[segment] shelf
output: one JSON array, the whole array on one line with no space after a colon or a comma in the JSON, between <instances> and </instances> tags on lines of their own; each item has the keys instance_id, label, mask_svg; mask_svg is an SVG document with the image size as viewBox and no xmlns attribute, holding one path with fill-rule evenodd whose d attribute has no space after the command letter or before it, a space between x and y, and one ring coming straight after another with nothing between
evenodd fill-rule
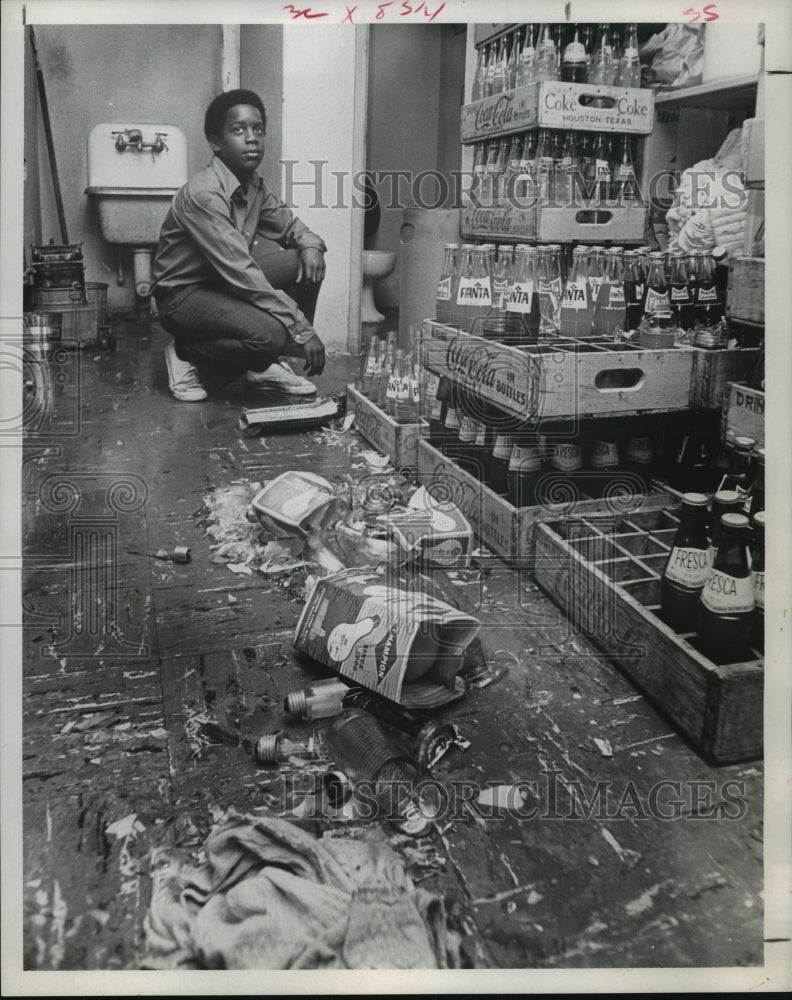
<instances>
[{"instance_id":1,"label":"shelf","mask_svg":"<svg viewBox=\"0 0 792 1000\"><path fill-rule=\"evenodd\" d=\"M717 80L697 86L673 91L655 93L655 107L695 107L730 111L743 110L754 111L758 78L755 74Z\"/></svg>"}]
</instances>

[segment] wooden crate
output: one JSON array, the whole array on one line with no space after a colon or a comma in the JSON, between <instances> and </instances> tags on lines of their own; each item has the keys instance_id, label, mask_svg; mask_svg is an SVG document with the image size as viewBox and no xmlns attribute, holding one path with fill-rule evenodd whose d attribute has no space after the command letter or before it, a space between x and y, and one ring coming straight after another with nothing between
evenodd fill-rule
<instances>
[{"instance_id":1,"label":"wooden crate","mask_svg":"<svg viewBox=\"0 0 792 1000\"><path fill-rule=\"evenodd\" d=\"M460 230L462 237L479 239L483 238L499 240L513 238L522 240L533 239L536 234L536 208L518 208L510 206L501 207L476 207L469 203L463 205L461 216Z\"/></svg>"},{"instance_id":2,"label":"wooden crate","mask_svg":"<svg viewBox=\"0 0 792 1000\"><path fill-rule=\"evenodd\" d=\"M765 317L765 258L741 256L731 258L729 268L729 284L726 307L727 317L732 320L763 324Z\"/></svg>"},{"instance_id":3,"label":"wooden crate","mask_svg":"<svg viewBox=\"0 0 792 1000\"><path fill-rule=\"evenodd\" d=\"M546 473L539 487L549 497L546 504L518 508L489 488L424 439L418 445L418 478L423 486L441 488L443 498L455 503L471 524L479 540L510 563L517 565L532 565L535 524L547 521L557 521L560 517L605 514L609 508L608 500L590 497L583 489L569 486L568 480L552 472ZM654 510L669 505L671 495L664 491L654 491L649 495L639 492L631 496L619 496L610 503L621 513Z\"/></svg>"},{"instance_id":4,"label":"wooden crate","mask_svg":"<svg viewBox=\"0 0 792 1000\"><path fill-rule=\"evenodd\" d=\"M538 206L536 210L536 239L545 242L564 242L568 241L602 243L644 243L647 208L642 205L608 207L607 203L603 205L590 204L585 206L567 207Z\"/></svg>"},{"instance_id":5,"label":"wooden crate","mask_svg":"<svg viewBox=\"0 0 792 1000\"><path fill-rule=\"evenodd\" d=\"M398 468L415 468L417 464L417 448L422 426L420 423L400 424L350 384L347 388L347 409L355 415L355 427L381 454L389 456L391 464Z\"/></svg>"},{"instance_id":6,"label":"wooden crate","mask_svg":"<svg viewBox=\"0 0 792 1000\"><path fill-rule=\"evenodd\" d=\"M561 130L581 130L646 135L652 132L654 113L654 91L649 89L612 87L551 81L539 81L464 105L461 110L461 137L463 144L522 131L536 126ZM592 102L603 102L607 107L594 107Z\"/></svg>"},{"instance_id":7,"label":"wooden crate","mask_svg":"<svg viewBox=\"0 0 792 1000\"><path fill-rule=\"evenodd\" d=\"M695 636L677 635L658 617L660 580L678 520L671 511L653 511L618 517L588 517L536 525L534 577L542 589L567 613L573 628L589 637L703 755L718 765L758 758L762 752L763 712L763 661L759 654L745 662L717 665L695 648Z\"/></svg>"},{"instance_id":8,"label":"wooden crate","mask_svg":"<svg viewBox=\"0 0 792 1000\"><path fill-rule=\"evenodd\" d=\"M743 151L742 160L745 165L745 185L754 187L765 185L765 161L764 152L765 118L746 119L743 123Z\"/></svg>"},{"instance_id":9,"label":"wooden crate","mask_svg":"<svg viewBox=\"0 0 792 1000\"><path fill-rule=\"evenodd\" d=\"M737 436L747 436L756 440L758 447L763 447L765 443L765 423L764 419L765 395L763 391L737 383L733 383L728 385L728 400L726 408L726 439L730 440Z\"/></svg>"},{"instance_id":10,"label":"wooden crate","mask_svg":"<svg viewBox=\"0 0 792 1000\"><path fill-rule=\"evenodd\" d=\"M547 344L515 348L467 334L461 333L448 339L430 338L424 341L423 362L432 371L479 395L502 410L532 421L591 416L620 416L640 412L666 412L690 407L693 355L690 350L675 348L652 350L629 344L599 341L555 340Z\"/></svg>"},{"instance_id":11,"label":"wooden crate","mask_svg":"<svg viewBox=\"0 0 792 1000\"><path fill-rule=\"evenodd\" d=\"M693 371L692 404L697 407L722 409L728 400L730 382L741 382L751 377L761 352L759 348L741 348L718 350L708 350L691 346L693 353Z\"/></svg>"}]
</instances>

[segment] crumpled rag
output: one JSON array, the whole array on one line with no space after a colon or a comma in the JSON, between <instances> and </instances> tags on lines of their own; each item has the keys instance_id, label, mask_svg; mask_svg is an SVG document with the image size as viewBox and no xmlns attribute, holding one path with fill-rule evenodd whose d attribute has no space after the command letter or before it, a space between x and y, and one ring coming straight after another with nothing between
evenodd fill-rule
<instances>
[{"instance_id":1,"label":"crumpled rag","mask_svg":"<svg viewBox=\"0 0 792 1000\"><path fill-rule=\"evenodd\" d=\"M386 844L339 838L319 839L284 819L235 815L211 832L203 847L204 862L195 865L185 850L158 848L152 856L152 899L145 923L147 969L270 969L457 968L460 964L460 938L447 927L443 900L413 884L397 854Z\"/></svg>"}]
</instances>

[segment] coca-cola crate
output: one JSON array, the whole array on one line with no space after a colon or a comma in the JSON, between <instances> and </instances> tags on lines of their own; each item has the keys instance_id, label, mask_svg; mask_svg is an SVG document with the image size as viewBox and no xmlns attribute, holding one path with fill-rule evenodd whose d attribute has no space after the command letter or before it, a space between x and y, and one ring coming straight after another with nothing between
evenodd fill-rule
<instances>
[{"instance_id":1,"label":"coca-cola crate","mask_svg":"<svg viewBox=\"0 0 792 1000\"><path fill-rule=\"evenodd\" d=\"M736 321L763 324L765 319L765 258L738 256L730 260L730 270L726 309L728 318Z\"/></svg>"},{"instance_id":2,"label":"coca-cola crate","mask_svg":"<svg viewBox=\"0 0 792 1000\"><path fill-rule=\"evenodd\" d=\"M631 205L592 204L569 207L537 206L536 211L536 239L543 242L619 243L644 243L647 212L646 207L638 203Z\"/></svg>"},{"instance_id":3,"label":"coca-cola crate","mask_svg":"<svg viewBox=\"0 0 792 1000\"><path fill-rule=\"evenodd\" d=\"M461 110L461 137L463 144L522 131L536 126L562 130L594 131L646 135L652 132L654 113L654 90L639 88L625 88L551 81L539 81L464 105Z\"/></svg>"},{"instance_id":4,"label":"coca-cola crate","mask_svg":"<svg viewBox=\"0 0 792 1000\"><path fill-rule=\"evenodd\" d=\"M460 228L461 236L468 238L486 238L500 240L514 238L522 241L535 238L536 232L536 207L522 208L511 206L476 207L469 202L463 205Z\"/></svg>"},{"instance_id":5,"label":"coca-cola crate","mask_svg":"<svg viewBox=\"0 0 792 1000\"><path fill-rule=\"evenodd\" d=\"M754 650L747 661L716 665L698 648L695 635L678 635L658 617L661 579L678 521L672 508L619 515L589 515L535 525L534 577L539 585L568 616L568 632L561 628L561 640L582 632L614 663L701 754L718 765L761 757L763 740L763 658Z\"/></svg>"},{"instance_id":6,"label":"coca-cola crate","mask_svg":"<svg viewBox=\"0 0 792 1000\"><path fill-rule=\"evenodd\" d=\"M765 442L765 423L764 419L765 395L763 391L738 383L733 383L728 385L728 400L726 408L726 440L739 436L746 436L754 439L759 447L763 447Z\"/></svg>"},{"instance_id":7,"label":"coca-cola crate","mask_svg":"<svg viewBox=\"0 0 792 1000\"><path fill-rule=\"evenodd\" d=\"M371 443L378 452L389 457L392 465L398 468L415 468L417 463L417 447L421 434L422 423L400 424L350 384L347 388L347 411L355 414L355 427L365 439Z\"/></svg>"},{"instance_id":8,"label":"coca-cola crate","mask_svg":"<svg viewBox=\"0 0 792 1000\"><path fill-rule=\"evenodd\" d=\"M543 503L519 508L489 488L426 440L419 441L417 469L419 481L438 496L455 504L469 521L480 541L510 563L523 566L532 564L535 525L543 521L556 520L562 516L581 516L607 513L612 506L623 513L653 510L670 502L670 494L664 491L653 491L648 495L638 486L634 494L620 492L611 499L591 496L585 489L585 479L574 484L561 474L553 472L544 473L536 487L546 499Z\"/></svg>"},{"instance_id":9,"label":"coca-cola crate","mask_svg":"<svg viewBox=\"0 0 792 1000\"><path fill-rule=\"evenodd\" d=\"M750 378L754 371L761 352L759 348L739 348L714 350L692 347L693 355L693 393L691 402L695 407L722 409L728 400L730 382L741 382Z\"/></svg>"},{"instance_id":10,"label":"coca-cola crate","mask_svg":"<svg viewBox=\"0 0 792 1000\"><path fill-rule=\"evenodd\" d=\"M545 344L517 348L445 328L445 339L430 336L423 343L423 361L429 370L478 395L501 410L531 421L593 416L620 416L641 412L665 412L689 408L691 404L693 352L685 348L649 349L634 345L609 341L558 339Z\"/></svg>"}]
</instances>

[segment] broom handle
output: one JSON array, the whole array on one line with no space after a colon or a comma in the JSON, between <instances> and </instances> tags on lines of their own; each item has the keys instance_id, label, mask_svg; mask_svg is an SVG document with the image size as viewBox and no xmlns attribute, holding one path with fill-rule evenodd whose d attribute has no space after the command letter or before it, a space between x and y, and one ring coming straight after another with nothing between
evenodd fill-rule
<instances>
[{"instance_id":1,"label":"broom handle","mask_svg":"<svg viewBox=\"0 0 792 1000\"><path fill-rule=\"evenodd\" d=\"M50 165L62 241L64 245L69 244L66 222L57 167L44 79L38 56L38 50L32 25L29 32L34 55L36 76L46 137Z\"/></svg>"}]
</instances>

